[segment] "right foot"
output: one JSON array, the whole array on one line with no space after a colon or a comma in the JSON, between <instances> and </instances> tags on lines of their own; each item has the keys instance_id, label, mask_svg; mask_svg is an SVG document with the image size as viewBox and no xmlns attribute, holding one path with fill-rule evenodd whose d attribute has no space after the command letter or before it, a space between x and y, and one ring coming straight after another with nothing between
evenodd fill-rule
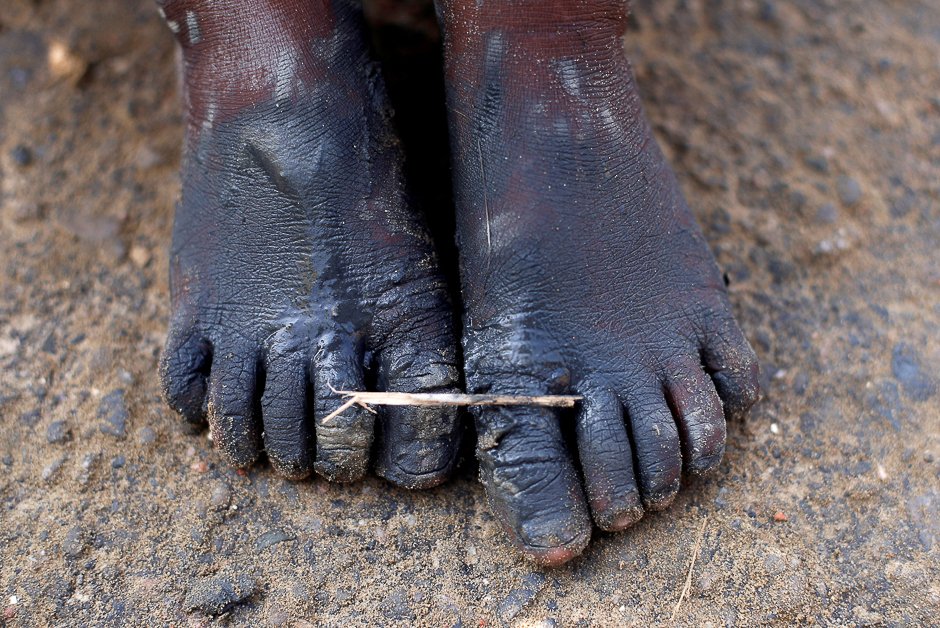
<instances>
[{"instance_id":1,"label":"right foot","mask_svg":"<svg viewBox=\"0 0 940 628\"><path fill-rule=\"evenodd\" d=\"M555 565L570 559L587 546L593 522L603 530L621 530L638 520L646 509L662 509L675 497L682 470L704 474L722 460L726 418L742 417L758 395L756 358L733 318L721 274L642 113L622 42L627 2L531 0L441 0L464 306L466 375L469 392L537 395L575 393L584 398L573 418L573 457L558 412L543 408L475 408L481 474L493 510L518 547L536 562Z\"/></svg>"},{"instance_id":2,"label":"right foot","mask_svg":"<svg viewBox=\"0 0 940 628\"><path fill-rule=\"evenodd\" d=\"M369 462L373 438L373 414L354 406L327 422L323 419L344 401L332 389L453 393L458 383L451 311L428 233L414 211L404 185L400 150L392 129L382 81L361 37L361 17L352 4L315 0L162 0L161 7L183 50L186 137L182 171L183 191L174 226L170 276L172 318L160 370L168 403L193 424L208 420L217 447L236 468L250 465L264 449L278 473L297 479L315 470L329 480L348 481L362 476ZM393 408L379 414L376 472L406 487L428 487L443 481L453 467L459 436L458 414L451 408Z\"/></svg>"}]
</instances>

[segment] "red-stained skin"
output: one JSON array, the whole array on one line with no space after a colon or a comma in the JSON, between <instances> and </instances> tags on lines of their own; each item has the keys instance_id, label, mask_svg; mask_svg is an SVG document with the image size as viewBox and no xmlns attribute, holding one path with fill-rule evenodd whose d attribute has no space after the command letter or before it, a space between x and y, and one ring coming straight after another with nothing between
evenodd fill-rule
<instances>
[{"instance_id":1,"label":"red-stained skin","mask_svg":"<svg viewBox=\"0 0 940 628\"><path fill-rule=\"evenodd\" d=\"M290 59L297 66L296 80L313 82L327 73L322 54L312 54L324 49L337 32L336 25L341 17L336 15L332 3L327 0L244 0L240 2L217 2L205 0L164 0L158 3L171 27L178 31L177 38L183 51L184 93L184 110L188 112L188 124L198 126L211 116L229 117L257 103L271 100L277 85L279 66L285 62L285 52L289 51ZM225 46L225 55L214 54L213 49L221 44ZM197 26L197 33L191 30L193 20Z\"/></svg>"}]
</instances>

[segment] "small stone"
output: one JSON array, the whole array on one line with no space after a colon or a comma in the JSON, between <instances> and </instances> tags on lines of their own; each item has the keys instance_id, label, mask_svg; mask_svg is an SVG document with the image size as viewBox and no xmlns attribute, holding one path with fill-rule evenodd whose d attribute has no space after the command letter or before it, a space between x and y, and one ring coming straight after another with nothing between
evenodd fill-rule
<instances>
[{"instance_id":1,"label":"small stone","mask_svg":"<svg viewBox=\"0 0 940 628\"><path fill-rule=\"evenodd\" d=\"M148 427L144 427L137 431L137 440L140 444L144 444L144 445L153 443L156 437L156 432L152 428Z\"/></svg>"},{"instance_id":2,"label":"small stone","mask_svg":"<svg viewBox=\"0 0 940 628\"><path fill-rule=\"evenodd\" d=\"M105 420L100 424L99 430L103 433L120 438L124 437L128 418L123 389L117 389L106 396L101 400L98 410L98 418Z\"/></svg>"},{"instance_id":3,"label":"small stone","mask_svg":"<svg viewBox=\"0 0 940 628\"><path fill-rule=\"evenodd\" d=\"M822 223L829 224L835 223L838 218L838 213L834 205L830 203L828 203L821 206L817 212L816 217L817 221Z\"/></svg>"},{"instance_id":4,"label":"small stone","mask_svg":"<svg viewBox=\"0 0 940 628\"><path fill-rule=\"evenodd\" d=\"M0 461L6 466L12 466L14 459L12 455L10 454L6 454Z\"/></svg>"},{"instance_id":5,"label":"small stone","mask_svg":"<svg viewBox=\"0 0 940 628\"><path fill-rule=\"evenodd\" d=\"M210 503L212 507L218 510L222 510L227 508L231 499L231 490L229 486L223 482L219 482L214 485L210 493Z\"/></svg>"},{"instance_id":6,"label":"small stone","mask_svg":"<svg viewBox=\"0 0 940 628\"><path fill-rule=\"evenodd\" d=\"M19 144L11 150L10 156L17 165L25 167L31 164L33 160L33 155L31 150L26 146L22 144Z\"/></svg>"},{"instance_id":7,"label":"small stone","mask_svg":"<svg viewBox=\"0 0 940 628\"><path fill-rule=\"evenodd\" d=\"M764 566L768 573L774 575L781 573L786 570L786 563L782 558L774 554L767 554L764 558Z\"/></svg>"},{"instance_id":8,"label":"small stone","mask_svg":"<svg viewBox=\"0 0 940 628\"><path fill-rule=\"evenodd\" d=\"M726 488L720 488L717 496L714 501L716 508L720 509L724 509L728 507L729 503L725 497L729 492Z\"/></svg>"},{"instance_id":9,"label":"small stone","mask_svg":"<svg viewBox=\"0 0 940 628\"><path fill-rule=\"evenodd\" d=\"M131 260L137 267L142 268L146 267L149 263L152 257L151 252L147 249L136 245L131 247L129 253L129 257Z\"/></svg>"},{"instance_id":10,"label":"small stone","mask_svg":"<svg viewBox=\"0 0 940 628\"><path fill-rule=\"evenodd\" d=\"M255 551L259 553L264 550L272 546L282 542L294 540L296 537L289 535L279 528L265 533L260 536L255 543Z\"/></svg>"},{"instance_id":11,"label":"small stone","mask_svg":"<svg viewBox=\"0 0 940 628\"><path fill-rule=\"evenodd\" d=\"M416 615L410 608L407 603L407 592L403 590L397 590L390 594L380 606L379 609L385 617L395 620L408 621L414 621Z\"/></svg>"},{"instance_id":12,"label":"small stone","mask_svg":"<svg viewBox=\"0 0 940 628\"><path fill-rule=\"evenodd\" d=\"M895 377L902 385L902 389L907 396L915 400L923 401L933 396L937 391L937 382L932 379L922 366L919 354L914 347L900 342L892 349L892 371Z\"/></svg>"},{"instance_id":13,"label":"small stone","mask_svg":"<svg viewBox=\"0 0 940 628\"><path fill-rule=\"evenodd\" d=\"M777 8L774 2L766 0L761 3L759 10L759 17L762 21L771 22L775 22L777 18Z\"/></svg>"},{"instance_id":14,"label":"small stone","mask_svg":"<svg viewBox=\"0 0 940 628\"><path fill-rule=\"evenodd\" d=\"M62 443L71 440L71 431L68 427L66 421L57 421L50 424L47 429L46 436L47 443Z\"/></svg>"},{"instance_id":15,"label":"small stone","mask_svg":"<svg viewBox=\"0 0 940 628\"><path fill-rule=\"evenodd\" d=\"M40 220L43 216L43 211L41 206L33 200L29 199L15 199L9 203L11 210L11 216L14 222L18 223L22 223L36 220Z\"/></svg>"},{"instance_id":16,"label":"small stone","mask_svg":"<svg viewBox=\"0 0 940 628\"><path fill-rule=\"evenodd\" d=\"M54 78L65 78L76 84L80 78L84 75L89 64L74 52L69 49L66 45L60 42L54 42L49 45L47 58L50 71Z\"/></svg>"},{"instance_id":17,"label":"small stone","mask_svg":"<svg viewBox=\"0 0 940 628\"><path fill-rule=\"evenodd\" d=\"M862 193L861 187L857 180L850 177L840 176L837 180L837 191L841 202L846 206L850 207L855 205L861 199Z\"/></svg>"},{"instance_id":18,"label":"small stone","mask_svg":"<svg viewBox=\"0 0 940 628\"><path fill-rule=\"evenodd\" d=\"M41 408L36 408L19 415L19 422L23 425L29 427L34 427L42 418Z\"/></svg>"},{"instance_id":19,"label":"small stone","mask_svg":"<svg viewBox=\"0 0 940 628\"><path fill-rule=\"evenodd\" d=\"M163 158L161 154L149 146L142 146L137 152L135 160L137 166L142 170L149 170L158 166L163 162Z\"/></svg>"},{"instance_id":20,"label":"small stone","mask_svg":"<svg viewBox=\"0 0 940 628\"><path fill-rule=\"evenodd\" d=\"M119 455L112 460L111 464L112 468L117 469L123 468L126 464L126 460L123 455Z\"/></svg>"},{"instance_id":21,"label":"small stone","mask_svg":"<svg viewBox=\"0 0 940 628\"><path fill-rule=\"evenodd\" d=\"M929 463L933 463L935 458L934 459L934 455L930 452L925 452L923 456L923 458L924 462Z\"/></svg>"},{"instance_id":22,"label":"small stone","mask_svg":"<svg viewBox=\"0 0 940 628\"><path fill-rule=\"evenodd\" d=\"M255 580L243 574L231 577L221 576L201 579L192 583L186 595L183 605L184 611L191 612L198 610L211 615L222 615L249 598L257 592L258 586Z\"/></svg>"},{"instance_id":23,"label":"small stone","mask_svg":"<svg viewBox=\"0 0 940 628\"><path fill-rule=\"evenodd\" d=\"M84 532L80 526L76 525L71 528L66 534L62 542L61 547L64 555L68 558L76 558L82 554L86 546L85 536Z\"/></svg>"},{"instance_id":24,"label":"small stone","mask_svg":"<svg viewBox=\"0 0 940 628\"><path fill-rule=\"evenodd\" d=\"M806 164L813 169L821 173L829 173L829 163L825 156L811 156L804 160Z\"/></svg>"},{"instance_id":25,"label":"small stone","mask_svg":"<svg viewBox=\"0 0 940 628\"><path fill-rule=\"evenodd\" d=\"M66 460L67 456L64 455L54 460L44 467L41 472L41 478L44 482L50 480L55 474Z\"/></svg>"},{"instance_id":26,"label":"small stone","mask_svg":"<svg viewBox=\"0 0 940 628\"><path fill-rule=\"evenodd\" d=\"M787 516L784 512L780 511L779 511L774 514L773 520L777 522L782 522L787 520Z\"/></svg>"},{"instance_id":27,"label":"small stone","mask_svg":"<svg viewBox=\"0 0 940 628\"><path fill-rule=\"evenodd\" d=\"M538 572L533 572L524 578L521 585L511 590L504 600L499 603L497 610L497 614L501 621L507 624L521 612L546 585L546 579L544 575Z\"/></svg>"}]
</instances>

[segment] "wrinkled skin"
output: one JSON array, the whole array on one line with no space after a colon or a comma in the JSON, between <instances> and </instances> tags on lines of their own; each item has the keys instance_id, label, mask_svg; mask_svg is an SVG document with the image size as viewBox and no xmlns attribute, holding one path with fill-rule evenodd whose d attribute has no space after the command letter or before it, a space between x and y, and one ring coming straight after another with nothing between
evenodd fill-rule
<instances>
[{"instance_id":1,"label":"wrinkled skin","mask_svg":"<svg viewBox=\"0 0 940 628\"><path fill-rule=\"evenodd\" d=\"M627 5L621 0L440 0L464 311L465 372L470 393L577 394L584 398L574 413L522 407L475 409L481 477L495 513L521 552L542 565L562 564L585 549L594 526L618 531L673 500L683 472L705 473L721 461L727 419L741 418L759 396L756 358L733 319L721 275L643 115L622 43ZM221 9L203 0L168 0L163 9L184 50L187 133L182 203L177 215L171 270L173 317L162 369L168 401L192 422L208 417L219 448L239 467L252 463L263 446L279 473L300 478L313 468L332 480L359 478L367 465L373 430L371 415L354 408L325 425L322 417L342 402L329 387L362 390L375 378L380 390L451 391L457 380L449 310L428 239L403 191L399 149L389 124L381 83L362 42L358 14L350 3L307 0L234 0ZM381 414L376 470L404 486L432 486L451 470L458 433L454 411L411 409Z\"/></svg>"},{"instance_id":2,"label":"wrinkled skin","mask_svg":"<svg viewBox=\"0 0 940 628\"><path fill-rule=\"evenodd\" d=\"M226 5L200 0L168 0L160 5L183 50L184 105L187 123L182 175L183 194L175 219L170 270L172 317L160 372L169 405L196 425L208 419L216 445L235 467L249 466L264 449L279 474L300 479L314 470L330 480L348 481L360 478L368 466L376 434L376 472L398 484L415 488L435 485L447 477L453 466L460 434L457 412L452 408L391 408L375 416L356 406L325 423L324 418L344 400L332 390L386 389L415 392L457 391L458 375L450 306L429 237L413 208L403 180L400 149L392 130L383 84L362 40L359 9L349 2L253 0Z\"/></svg>"},{"instance_id":3,"label":"wrinkled skin","mask_svg":"<svg viewBox=\"0 0 940 628\"><path fill-rule=\"evenodd\" d=\"M475 409L480 470L493 510L520 550L540 564L560 564L581 552L589 541L593 522L603 530L621 530L638 520L645 510L668 506L678 490L682 471L703 474L721 462L725 441L725 419L741 417L758 397L758 365L753 352L733 319L721 274L646 121L622 44L627 15L625 2L575 2L556 0L440 0L445 54L464 307L465 374L470 393L577 394L584 398L573 418L576 451L570 451L563 437L562 414L550 409Z\"/></svg>"}]
</instances>

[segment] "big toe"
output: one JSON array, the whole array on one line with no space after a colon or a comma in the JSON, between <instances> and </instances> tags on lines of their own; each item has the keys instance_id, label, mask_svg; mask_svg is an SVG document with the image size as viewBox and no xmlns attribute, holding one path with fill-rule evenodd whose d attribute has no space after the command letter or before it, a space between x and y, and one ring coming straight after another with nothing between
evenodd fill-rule
<instances>
[{"instance_id":1,"label":"big toe","mask_svg":"<svg viewBox=\"0 0 940 628\"><path fill-rule=\"evenodd\" d=\"M376 473L405 488L427 488L441 483L449 476L454 466L461 437L460 413L454 406L386 406L379 415L381 425L376 463ZM455 351L452 339L449 334L402 334L399 341L385 349L380 357L382 387L389 391L416 393L459 393Z\"/></svg>"},{"instance_id":2,"label":"big toe","mask_svg":"<svg viewBox=\"0 0 940 628\"><path fill-rule=\"evenodd\" d=\"M563 439L557 411L544 408L487 408L476 409L480 471L492 509L514 542L527 557L542 565L557 565L567 561L581 553L590 540L591 526L587 505L576 473Z\"/></svg>"},{"instance_id":3,"label":"big toe","mask_svg":"<svg viewBox=\"0 0 940 628\"><path fill-rule=\"evenodd\" d=\"M337 390L365 391L362 353L353 339L338 334L322 341L313 362L314 413L316 440L315 470L329 481L348 482L358 480L367 471L372 443L374 422L373 414L358 405L352 405L337 415L330 416L347 401Z\"/></svg>"}]
</instances>

